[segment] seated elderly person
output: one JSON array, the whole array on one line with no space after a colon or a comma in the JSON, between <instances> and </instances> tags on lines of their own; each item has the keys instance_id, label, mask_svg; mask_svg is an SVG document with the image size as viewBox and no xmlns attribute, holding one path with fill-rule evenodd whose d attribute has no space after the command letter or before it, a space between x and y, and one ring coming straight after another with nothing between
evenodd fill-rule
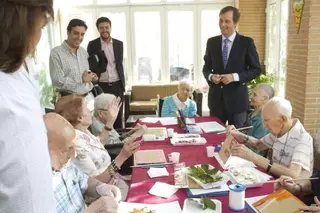
<instances>
[{"instance_id":1,"label":"seated elderly person","mask_svg":"<svg viewBox=\"0 0 320 213\"><path fill-rule=\"evenodd\" d=\"M192 94L193 90L193 86L190 82L186 80L181 80L178 86L178 92L175 94L171 96L164 98L164 101L162 107L161 113L161 117L176 117L176 110L182 110L184 116L187 117L192 117L196 116L197 111L197 107L195 102L189 98Z\"/></svg>"},{"instance_id":2,"label":"seated elderly person","mask_svg":"<svg viewBox=\"0 0 320 213\"><path fill-rule=\"evenodd\" d=\"M283 176L280 177L275 184L275 190L277 190L281 188L284 188L290 192L301 198L305 203L309 203L309 201L305 199L305 196L309 196L310 195L315 196L314 199L316 206L305 207L301 210L304 212L315 212L320 213L320 201L316 198L320 196L320 172L316 172L318 173L311 177L315 179L307 180L302 180L297 182L293 181L291 177Z\"/></svg>"},{"instance_id":3,"label":"seated elderly person","mask_svg":"<svg viewBox=\"0 0 320 213\"><path fill-rule=\"evenodd\" d=\"M72 160L75 165L83 172L90 176L94 176L99 180L105 183L115 184L120 188L122 197L124 200L126 198L128 187L123 178L118 172L125 161L140 148L140 141L134 141L136 138L130 138L123 146L118 156L112 161L108 152L104 147L115 120L118 114L121 105L120 98L115 98L107 108L107 121L101 133L97 137L91 134L88 128L92 123L92 116L82 96L71 95L62 97L59 99L55 107L56 112L64 117L72 124L76 131L76 156ZM115 170L109 170L111 164Z\"/></svg>"},{"instance_id":4,"label":"seated elderly person","mask_svg":"<svg viewBox=\"0 0 320 213\"><path fill-rule=\"evenodd\" d=\"M115 98L115 96L111 94L103 93L101 94L95 98L94 103L94 113L91 128L92 133L96 136L100 135L108 121L107 114L108 116L108 108L109 106ZM112 129L113 130L109 131L109 136L110 137L106 138L105 144L116 144L125 142L123 140L129 137L137 138L142 136L146 131L147 127L145 125L141 125L140 127L139 123L135 128L126 133L125 133L120 136L116 130L112 127Z\"/></svg>"},{"instance_id":5,"label":"seated elderly person","mask_svg":"<svg viewBox=\"0 0 320 213\"><path fill-rule=\"evenodd\" d=\"M262 116L264 125L270 133L261 139L257 139L253 137L244 134L238 131L234 130L230 132L241 144L234 144L231 149L232 155L237 156L252 162L260 167L265 168L267 172L279 177L283 175L289 176L295 178L303 176L304 177L310 177L313 171L313 139L306 131L298 119L291 119L292 111L292 107L289 101L285 99L277 97L274 97L266 103L262 110ZM272 160L263 157L255 153L246 147L244 144L251 146L258 150L264 150L270 148L272 148L273 153Z\"/></svg>"},{"instance_id":6,"label":"seated elderly person","mask_svg":"<svg viewBox=\"0 0 320 213\"><path fill-rule=\"evenodd\" d=\"M71 212L94 213L117 213L117 203L116 196L119 195L117 187L103 183L94 178L91 178L76 168L70 161L75 154L75 142L76 136L75 131L71 124L58 114L54 113L49 113L44 116L44 121L47 129L48 141L48 147L51 160L52 172L53 173L52 180L54 194L56 201L56 212L59 213ZM84 196L89 196L98 199L92 203L87 209L84 200Z\"/></svg>"},{"instance_id":7,"label":"seated elderly person","mask_svg":"<svg viewBox=\"0 0 320 213\"><path fill-rule=\"evenodd\" d=\"M247 119L244 125L245 126L251 126L253 127L246 131L246 134L255 138L260 139L264 137L264 136L268 134L268 129L266 129L263 125L261 113L262 108L266 104L269 99L273 98L274 94L274 90L273 87L267 84L263 83L261 83L256 86L252 91L251 95L250 96L250 105L255 109L250 113L248 114ZM227 133L228 135L230 131L235 129L235 125L231 125L227 127ZM259 154L263 155L263 152L260 151L253 148L249 146L250 149L255 152Z\"/></svg>"}]
</instances>

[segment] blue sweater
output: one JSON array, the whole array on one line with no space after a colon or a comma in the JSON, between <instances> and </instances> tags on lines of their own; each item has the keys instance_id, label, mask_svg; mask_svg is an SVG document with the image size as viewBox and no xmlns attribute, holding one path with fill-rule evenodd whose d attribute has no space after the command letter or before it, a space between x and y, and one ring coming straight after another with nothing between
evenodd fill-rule
<instances>
[{"instance_id":1,"label":"blue sweater","mask_svg":"<svg viewBox=\"0 0 320 213\"><path fill-rule=\"evenodd\" d=\"M177 108L172 96L170 96L165 98L163 104L161 112L161 117L176 117L176 112ZM186 102L186 106L183 111L183 115L186 117L192 117L196 116L197 110L196 104L190 99L189 98Z\"/></svg>"}]
</instances>

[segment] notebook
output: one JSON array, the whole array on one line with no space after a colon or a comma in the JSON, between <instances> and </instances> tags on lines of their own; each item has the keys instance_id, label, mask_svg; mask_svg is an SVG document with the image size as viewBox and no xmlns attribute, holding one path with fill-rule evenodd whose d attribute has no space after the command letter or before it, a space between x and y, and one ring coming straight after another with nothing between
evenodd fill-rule
<instances>
[{"instance_id":1,"label":"notebook","mask_svg":"<svg viewBox=\"0 0 320 213\"><path fill-rule=\"evenodd\" d=\"M300 213L299 207L300 208L306 206L303 202L296 197L285 189L281 189L266 196L261 199L258 200L251 204L253 208L250 210L255 210L255 212L262 213L273 213L277 212L286 213ZM249 211L252 212L254 211Z\"/></svg>"},{"instance_id":2,"label":"notebook","mask_svg":"<svg viewBox=\"0 0 320 213\"><path fill-rule=\"evenodd\" d=\"M221 132L226 130L226 128L217 122L213 121L214 122L208 122L198 123L198 124L202 129L205 133L210 133Z\"/></svg>"},{"instance_id":3,"label":"notebook","mask_svg":"<svg viewBox=\"0 0 320 213\"><path fill-rule=\"evenodd\" d=\"M167 163L165 155L162 149L157 149L159 150L141 150L137 151L134 155L134 164L137 165L156 164Z\"/></svg>"}]
</instances>

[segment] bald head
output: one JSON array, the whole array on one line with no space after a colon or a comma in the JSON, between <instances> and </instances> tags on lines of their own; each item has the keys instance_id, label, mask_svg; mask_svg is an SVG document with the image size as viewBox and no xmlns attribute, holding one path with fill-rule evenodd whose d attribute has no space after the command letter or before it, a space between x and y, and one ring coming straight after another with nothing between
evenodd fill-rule
<instances>
[{"instance_id":1,"label":"bald head","mask_svg":"<svg viewBox=\"0 0 320 213\"><path fill-rule=\"evenodd\" d=\"M74 129L72 125L64 118L60 115L56 113L49 113L44 116L44 121L47 129L48 141L48 146L53 169L58 170L64 166L74 155L76 134Z\"/></svg>"},{"instance_id":2,"label":"bald head","mask_svg":"<svg viewBox=\"0 0 320 213\"><path fill-rule=\"evenodd\" d=\"M44 116L44 120L47 130L48 139L49 147L56 148L64 148L64 147L68 141L73 140L74 140L75 136L75 131L72 125L64 118L60 115L56 113L49 113L45 115Z\"/></svg>"}]
</instances>

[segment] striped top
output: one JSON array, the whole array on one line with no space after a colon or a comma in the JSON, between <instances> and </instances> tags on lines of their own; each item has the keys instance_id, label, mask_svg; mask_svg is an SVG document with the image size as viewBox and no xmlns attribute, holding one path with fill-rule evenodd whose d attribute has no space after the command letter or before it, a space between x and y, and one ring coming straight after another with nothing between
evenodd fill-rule
<instances>
[{"instance_id":1,"label":"striped top","mask_svg":"<svg viewBox=\"0 0 320 213\"><path fill-rule=\"evenodd\" d=\"M270 133L265 136L261 141L268 147L273 149L273 162L288 167L292 164L296 164L301 166L304 170L308 172L308 177L312 174L313 170L314 161L313 154L313 139L309 133L307 133L303 126L298 119L294 119L295 123L293 127L285 134L278 138Z\"/></svg>"}]
</instances>

